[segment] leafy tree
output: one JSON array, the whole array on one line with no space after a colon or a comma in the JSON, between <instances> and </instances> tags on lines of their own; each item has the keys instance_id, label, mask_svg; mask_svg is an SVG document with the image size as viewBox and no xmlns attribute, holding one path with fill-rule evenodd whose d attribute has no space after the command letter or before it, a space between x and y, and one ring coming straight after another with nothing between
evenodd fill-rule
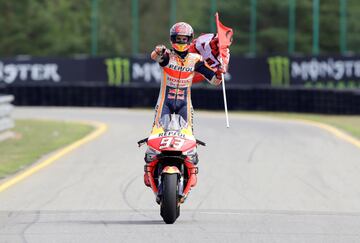
<instances>
[{"instance_id":1,"label":"leafy tree","mask_svg":"<svg viewBox=\"0 0 360 243\"><path fill-rule=\"evenodd\" d=\"M26 0L18 1L0 0L0 57L24 54L39 56L71 56L75 54L90 54L91 46L91 0ZM131 55L132 45L132 31L131 0L98 0L98 55L106 56L119 55ZM257 0L257 55L280 54L286 54L288 50L288 35L289 17L288 8L289 0ZM169 44L170 12L170 0L138 0L139 6L139 52L147 55L157 43ZM234 41L231 49L232 55L245 55L249 53L250 19L250 0L231 0L223 1L217 0L217 9L224 24L234 29ZM339 43L339 0L320 0L320 54L335 54L340 52ZM194 28L195 36L210 31L210 18L214 18L210 13L211 4L209 0L176 0L176 20L190 23ZM300 54L312 54L312 6L313 0L296 0L296 24L295 53ZM350 53L360 53L360 23L357 18L360 14L360 2L356 0L347 0L347 46Z\"/></svg>"}]
</instances>

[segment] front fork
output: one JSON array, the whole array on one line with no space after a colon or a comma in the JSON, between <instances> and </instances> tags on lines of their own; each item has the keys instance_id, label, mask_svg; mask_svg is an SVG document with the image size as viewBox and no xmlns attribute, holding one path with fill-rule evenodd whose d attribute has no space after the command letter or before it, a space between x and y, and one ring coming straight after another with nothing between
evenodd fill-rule
<instances>
[{"instance_id":1,"label":"front fork","mask_svg":"<svg viewBox=\"0 0 360 243\"><path fill-rule=\"evenodd\" d=\"M180 199L183 192L183 186L184 182L182 174L183 169L183 165L182 164L181 172L178 167L174 166L165 166L159 174L160 174L159 177L158 192L156 196L156 201L159 205L160 203L163 190L162 183L162 175L167 174L177 174L178 181L178 185L177 192L178 198ZM177 201L179 202L181 200Z\"/></svg>"},{"instance_id":2,"label":"front fork","mask_svg":"<svg viewBox=\"0 0 360 243\"><path fill-rule=\"evenodd\" d=\"M156 202L160 203L162 192L161 179L161 175L165 173L170 174L178 174L178 187L179 203L183 203L187 197L192 187L194 187L197 183L197 178L196 174L198 174L198 167L194 166L192 162L185 161L185 163L181 164L181 171L175 166L165 166L159 173L158 181L155 181L154 176L154 172L156 168L158 161L154 161L144 166L145 173L148 175L151 187L156 197ZM188 173L188 180L185 186L184 181L184 176L183 178L184 173Z\"/></svg>"}]
</instances>

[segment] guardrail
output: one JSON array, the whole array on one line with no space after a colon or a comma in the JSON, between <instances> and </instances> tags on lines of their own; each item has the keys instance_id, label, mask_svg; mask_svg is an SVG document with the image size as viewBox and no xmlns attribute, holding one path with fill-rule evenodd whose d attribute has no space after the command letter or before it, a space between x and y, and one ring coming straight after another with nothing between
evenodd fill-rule
<instances>
[{"instance_id":1,"label":"guardrail","mask_svg":"<svg viewBox=\"0 0 360 243\"><path fill-rule=\"evenodd\" d=\"M14 107L10 102L14 101L14 96L12 95L0 95L0 141L7 138L7 137L12 135L7 133L8 130L14 127L14 122L11 117L11 113Z\"/></svg>"}]
</instances>

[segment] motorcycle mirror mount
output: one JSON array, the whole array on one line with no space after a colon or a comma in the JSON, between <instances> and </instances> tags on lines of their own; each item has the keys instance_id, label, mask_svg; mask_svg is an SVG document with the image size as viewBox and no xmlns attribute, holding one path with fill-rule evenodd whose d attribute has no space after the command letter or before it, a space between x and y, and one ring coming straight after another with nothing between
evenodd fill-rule
<instances>
[{"instance_id":1,"label":"motorcycle mirror mount","mask_svg":"<svg viewBox=\"0 0 360 243\"><path fill-rule=\"evenodd\" d=\"M138 143L138 147L141 147L143 144L147 143L148 139L149 138L145 138L137 142Z\"/></svg>"},{"instance_id":2,"label":"motorcycle mirror mount","mask_svg":"<svg viewBox=\"0 0 360 243\"><path fill-rule=\"evenodd\" d=\"M200 140L196 139L196 143L202 146L206 146L206 143Z\"/></svg>"}]
</instances>

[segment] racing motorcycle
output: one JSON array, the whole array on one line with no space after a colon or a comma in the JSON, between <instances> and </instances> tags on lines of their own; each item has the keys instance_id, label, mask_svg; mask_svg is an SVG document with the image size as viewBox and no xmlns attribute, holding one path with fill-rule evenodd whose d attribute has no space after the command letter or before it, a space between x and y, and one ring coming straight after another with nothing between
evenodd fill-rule
<instances>
[{"instance_id":1,"label":"racing motorcycle","mask_svg":"<svg viewBox=\"0 0 360 243\"><path fill-rule=\"evenodd\" d=\"M197 180L198 169L196 165L198 161L197 149L197 145L205 146L205 143L195 138L192 133L192 129L179 114L175 114L163 116L160 120L160 127L154 126L149 137L138 141L139 147L146 143L148 147L145 156L146 165L144 166L144 170L149 179L150 186L156 197L156 201L160 206L160 213L165 223L170 224L174 223L180 214L180 206L186 199L192 187L196 186Z\"/></svg>"}]
</instances>

